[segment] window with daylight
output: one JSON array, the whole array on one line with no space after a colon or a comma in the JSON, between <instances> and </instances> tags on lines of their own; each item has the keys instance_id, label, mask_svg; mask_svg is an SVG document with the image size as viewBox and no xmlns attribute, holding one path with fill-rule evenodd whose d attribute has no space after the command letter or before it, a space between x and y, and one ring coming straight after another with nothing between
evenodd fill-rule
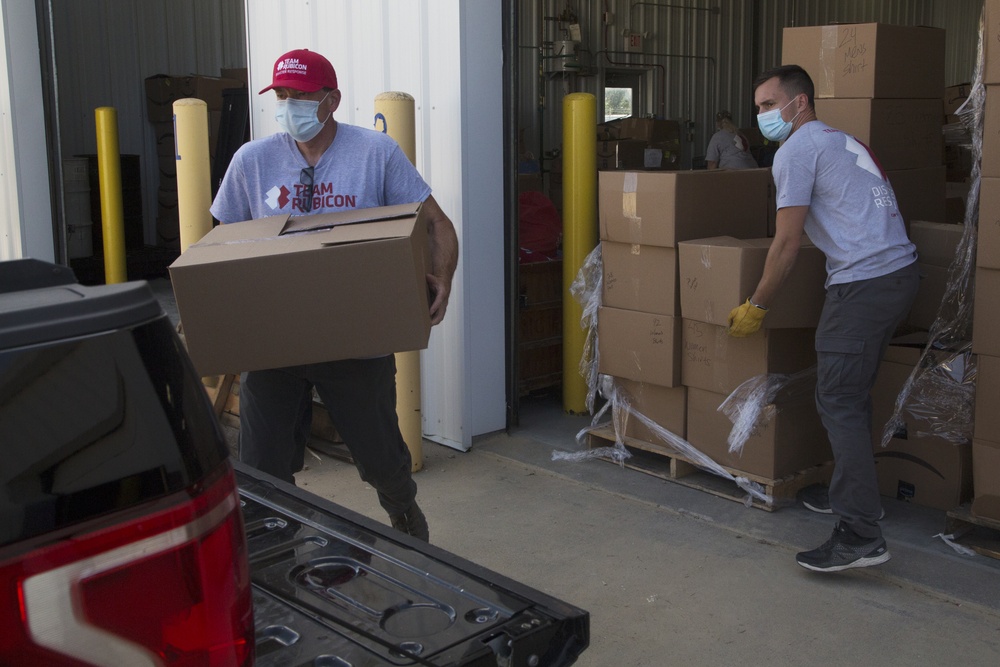
<instances>
[{"instance_id":1,"label":"window with daylight","mask_svg":"<svg viewBox=\"0 0 1000 667\"><path fill-rule=\"evenodd\" d=\"M605 99L604 120L605 122L625 117L631 116L633 108L633 89L630 87L606 87L604 101Z\"/></svg>"}]
</instances>

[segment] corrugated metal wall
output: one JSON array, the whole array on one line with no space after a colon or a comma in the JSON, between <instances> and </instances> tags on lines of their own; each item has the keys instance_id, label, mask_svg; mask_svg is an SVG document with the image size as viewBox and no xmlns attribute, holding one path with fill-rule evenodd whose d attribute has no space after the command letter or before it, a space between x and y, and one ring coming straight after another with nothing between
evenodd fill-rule
<instances>
[{"instance_id":1,"label":"corrugated metal wall","mask_svg":"<svg viewBox=\"0 0 1000 667\"><path fill-rule=\"evenodd\" d=\"M71 2L48 0L52 18L58 119L58 141L63 157L96 153L95 108L109 106L117 109L120 152L140 155L144 225L147 243L156 243L155 228L159 176L154 129L147 119L144 79L155 74L218 76L222 67L245 67L246 50L243 0L75 0Z\"/></svg>"},{"instance_id":2,"label":"corrugated metal wall","mask_svg":"<svg viewBox=\"0 0 1000 667\"><path fill-rule=\"evenodd\" d=\"M714 124L714 113L721 108L730 110L737 125L750 127L754 111L750 86L754 75L780 62L782 28L789 26L820 25L832 22L878 22L903 25L927 25L946 28L946 84L962 83L971 79L982 0L652 0L644 2L625 0L524 0L519 6L520 81L522 149L537 158L558 153L561 141L561 99L570 92L588 92L596 94L600 113L603 88L614 72L634 72L644 92L641 112L683 121L688 131L689 157L696 162L703 153ZM581 26L581 43L577 53L578 68L560 69L561 59L553 57L559 41L569 38L565 31L572 13ZM631 53L627 35L638 33L641 37L641 48Z\"/></svg>"}]
</instances>

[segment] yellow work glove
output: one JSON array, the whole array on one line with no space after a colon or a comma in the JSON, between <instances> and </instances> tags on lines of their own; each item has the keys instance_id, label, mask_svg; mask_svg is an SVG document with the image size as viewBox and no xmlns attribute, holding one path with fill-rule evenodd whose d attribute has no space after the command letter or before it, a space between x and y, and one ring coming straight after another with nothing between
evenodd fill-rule
<instances>
[{"instance_id":1,"label":"yellow work glove","mask_svg":"<svg viewBox=\"0 0 1000 667\"><path fill-rule=\"evenodd\" d=\"M729 316L729 323L728 334L735 337L747 337L757 332L760 328L765 315L768 309L756 305L751 302L750 298L747 298L746 302L732 310Z\"/></svg>"}]
</instances>

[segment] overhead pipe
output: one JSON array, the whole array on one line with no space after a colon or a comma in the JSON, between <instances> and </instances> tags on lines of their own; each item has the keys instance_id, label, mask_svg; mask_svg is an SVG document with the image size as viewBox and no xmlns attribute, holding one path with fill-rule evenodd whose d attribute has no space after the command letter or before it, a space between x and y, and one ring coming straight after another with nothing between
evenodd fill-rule
<instances>
[{"instance_id":1,"label":"overhead pipe","mask_svg":"<svg viewBox=\"0 0 1000 667\"><path fill-rule=\"evenodd\" d=\"M665 66L659 63L643 61L633 62L614 61L609 54L633 56L640 55L661 58L701 59L708 60L714 68L718 68L714 57L684 54L650 53L637 54L633 52L608 49L608 27L606 23L602 32L603 49L595 53L595 57L603 54L606 61L610 64L631 69L650 68L658 68L660 72L659 115L666 118L666 81ZM639 2L631 4L629 20L632 24L632 12L636 6L647 5L658 7L709 11L714 14L718 14L722 11L718 7L712 8L700 8L648 2ZM607 0L604 0L605 13L609 12Z\"/></svg>"}]
</instances>

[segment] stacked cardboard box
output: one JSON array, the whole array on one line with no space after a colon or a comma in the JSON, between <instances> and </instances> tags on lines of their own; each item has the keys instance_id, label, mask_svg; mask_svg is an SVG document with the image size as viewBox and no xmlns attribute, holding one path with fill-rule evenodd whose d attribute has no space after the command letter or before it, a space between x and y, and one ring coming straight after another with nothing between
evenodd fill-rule
<instances>
[{"instance_id":1,"label":"stacked cardboard box","mask_svg":"<svg viewBox=\"0 0 1000 667\"><path fill-rule=\"evenodd\" d=\"M681 148L682 137L679 122L672 120L632 117L598 125L597 162L598 170L670 170L680 168Z\"/></svg>"},{"instance_id":2,"label":"stacked cardboard box","mask_svg":"<svg viewBox=\"0 0 1000 667\"><path fill-rule=\"evenodd\" d=\"M156 142L159 183L157 194L158 209L157 218L157 245L179 246L179 227L177 201L176 162L173 104L177 99L196 98L205 101L208 107L209 129L209 155L214 158L216 140L221 120L223 104L223 90L231 88L243 88L247 87L245 70L227 70L226 73L239 78L205 76L201 75L171 76L159 74L145 78L145 86L148 118L153 127Z\"/></svg>"},{"instance_id":3,"label":"stacked cardboard box","mask_svg":"<svg viewBox=\"0 0 1000 667\"><path fill-rule=\"evenodd\" d=\"M966 345L956 344L947 349L935 345L921 358L928 341L928 333L920 332L893 339L883 360L872 393L873 447L881 495L933 508L949 510L968 500L972 490L972 454L969 439L972 416L972 393L968 374L977 362ZM906 406L899 415L901 424L891 430L891 438L886 446L882 446L884 430L895 409L896 400L919 362L923 374L911 388ZM942 409L949 411L949 420L940 419Z\"/></svg>"},{"instance_id":4,"label":"stacked cardboard box","mask_svg":"<svg viewBox=\"0 0 1000 667\"><path fill-rule=\"evenodd\" d=\"M753 292L762 274L771 238L736 239L731 237L713 237L679 243L682 326L681 382L688 390L688 441L725 467L773 480L777 480L831 460L829 443L816 410L812 390L805 391L790 377L815 365L814 339L824 295L825 255L806 242L780 296L771 305L762 330L747 338L732 338L727 331L729 312ZM764 377L778 382L779 389L766 405L759 406L765 418L754 424L739 425L742 430L752 427L741 452L730 453L728 437L734 425L718 408L743 382Z\"/></svg>"},{"instance_id":5,"label":"stacked cardboard box","mask_svg":"<svg viewBox=\"0 0 1000 667\"><path fill-rule=\"evenodd\" d=\"M632 407L678 437L686 437L687 389L681 383L682 330L678 249L684 241L714 234L756 239L766 234L770 175L767 169L731 171L599 172L599 210L603 281L602 306L598 315L598 372L614 377L632 399ZM638 419L628 419L625 435L655 444L663 445Z\"/></svg>"},{"instance_id":6,"label":"stacked cardboard box","mask_svg":"<svg viewBox=\"0 0 1000 667\"><path fill-rule=\"evenodd\" d=\"M945 222L946 169L944 163L942 102L945 86L945 31L941 29L868 23L785 28L783 32L782 63L801 65L810 75L816 87L815 105L818 118L831 126L853 135L872 149L893 186L899 208L905 220L916 219Z\"/></svg>"},{"instance_id":7,"label":"stacked cardboard box","mask_svg":"<svg viewBox=\"0 0 1000 667\"><path fill-rule=\"evenodd\" d=\"M983 42L985 46L983 81L986 86L986 93L983 126L979 217L975 277L973 349L978 354L979 372L977 381L973 449L974 481L974 499L971 510L974 515L1000 520L1000 374L1000 319L996 307L1000 293L1000 45L1000 0L986 0Z\"/></svg>"},{"instance_id":8,"label":"stacked cardboard box","mask_svg":"<svg viewBox=\"0 0 1000 667\"><path fill-rule=\"evenodd\" d=\"M909 223L910 238L917 250L921 279L916 300L907 318L907 324L914 329L930 330L938 316L940 307L945 298L952 275L951 267L956 258L965 229L964 225L916 220Z\"/></svg>"}]
</instances>

